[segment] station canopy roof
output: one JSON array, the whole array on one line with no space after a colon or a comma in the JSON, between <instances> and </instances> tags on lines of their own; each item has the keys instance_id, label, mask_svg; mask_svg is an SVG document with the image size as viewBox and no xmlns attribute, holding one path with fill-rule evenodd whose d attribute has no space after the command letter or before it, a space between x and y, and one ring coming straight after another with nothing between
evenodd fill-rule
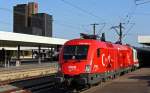
<instances>
[{"instance_id":1,"label":"station canopy roof","mask_svg":"<svg viewBox=\"0 0 150 93\"><path fill-rule=\"evenodd\" d=\"M67 41L68 41L67 39L63 39L50 37L45 37L41 36L31 35L16 33L10 32L0 31L0 47L15 47L19 45L21 46L36 47L40 46L43 47L49 47L53 45L62 45Z\"/></svg>"},{"instance_id":2,"label":"station canopy roof","mask_svg":"<svg viewBox=\"0 0 150 93\"><path fill-rule=\"evenodd\" d=\"M150 36L138 36L138 43L150 46Z\"/></svg>"}]
</instances>

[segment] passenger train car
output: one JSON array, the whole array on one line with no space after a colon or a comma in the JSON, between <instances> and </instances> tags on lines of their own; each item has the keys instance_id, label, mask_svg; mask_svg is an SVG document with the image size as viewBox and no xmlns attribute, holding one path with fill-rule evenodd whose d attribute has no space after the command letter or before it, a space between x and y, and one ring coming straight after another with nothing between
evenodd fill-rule
<instances>
[{"instance_id":1,"label":"passenger train car","mask_svg":"<svg viewBox=\"0 0 150 93\"><path fill-rule=\"evenodd\" d=\"M65 83L77 85L89 85L96 84L100 82L109 78L114 78L120 75L120 74L128 72L134 69L139 67L139 65L137 57L137 53L135 49L128 45L114 44L110 42L106 42L98 40L90 39L74 39L65 43L60 52L59 59L59 66L60 64L59 72L61 75L56 77L55 80L60 83Z\"/></svg>"}]
</instances>

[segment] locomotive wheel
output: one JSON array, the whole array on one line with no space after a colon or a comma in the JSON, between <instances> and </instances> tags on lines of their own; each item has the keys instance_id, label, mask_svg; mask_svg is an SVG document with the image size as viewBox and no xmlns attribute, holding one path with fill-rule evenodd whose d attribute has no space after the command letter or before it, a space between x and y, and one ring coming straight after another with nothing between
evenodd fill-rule
<instances>
[{"instance_id":1,"label":"locomotive wheel","mask_svg":"<svg viewBox=\"0 0 150 93\"><path fill-rule=\"evenodd\" d=\"M107 81L107 78L103 78L102 81L105 82Z\"/></svg>"},{"instance_id":2,"label":"locomotive wheel","mask_svg":"<svg viewBox=\"0 0 150 93\"><path fill-rule=\"evenodd\" d=\"M114 80L116 78L116 74L114 74Z\"/></svg>"}]
</instances>

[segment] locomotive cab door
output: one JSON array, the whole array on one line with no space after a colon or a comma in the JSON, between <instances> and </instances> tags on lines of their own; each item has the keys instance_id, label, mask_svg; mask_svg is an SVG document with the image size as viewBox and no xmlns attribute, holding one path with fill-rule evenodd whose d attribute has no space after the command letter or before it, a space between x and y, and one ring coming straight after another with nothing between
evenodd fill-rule
<instances>
[{"instance_id":1,"label":"locomotive cab door","mask_svg":"<svg viewBox=\"0 0 150 93\"><path fill-rule=\"evenodd\" d=\"M100 66L100 62L101 50L100 48L97 48L94 54L93 63L93 71L94 73L98 73L99 71Z\"/></svg>"}]
</instances>

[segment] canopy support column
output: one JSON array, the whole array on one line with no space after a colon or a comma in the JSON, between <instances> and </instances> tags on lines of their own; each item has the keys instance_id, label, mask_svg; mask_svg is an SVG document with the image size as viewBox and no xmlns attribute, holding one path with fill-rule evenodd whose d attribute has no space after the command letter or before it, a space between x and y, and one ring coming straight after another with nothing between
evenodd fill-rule
<instances>
[{"instance_id":1,"label":"canopy support column","mask_svg":"<svg viewBox=\"0 0 150 93\"><path fill-rule=\"evenodd\" d=\"M41 64L41 46L38 47L38 53L39 51L38 56L38 63Z\"/></svg>"},{"instance_id":2,"label":"canopy support column","mask_svg":"<svg viewBox=\"0 0 150 93\"><path fill-rule=\"evenodd\" d=\"M20 58L20 45L18 45L17 55L16 66L20 66L21 65Z\"/></svg>"}]
</instances>

